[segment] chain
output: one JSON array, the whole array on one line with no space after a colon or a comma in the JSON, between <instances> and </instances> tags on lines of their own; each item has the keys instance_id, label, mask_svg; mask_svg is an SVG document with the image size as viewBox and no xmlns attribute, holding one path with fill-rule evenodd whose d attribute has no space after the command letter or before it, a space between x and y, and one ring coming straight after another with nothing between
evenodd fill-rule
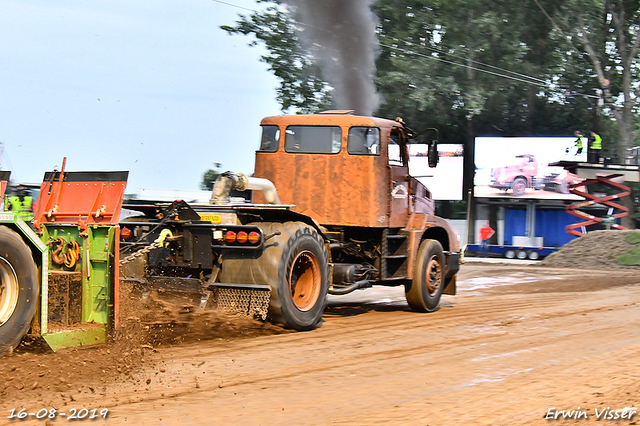
<instances>
[{"instance_id":1,"label":"chain","mask_svg":"<svg viewBox=\"0 0 640 426\"><path fill-rule=\"evenodd\" d=\"M124 265L131 261L142 257L146 255L151 251L157 248L163 247L166 239L167 238L172 236L171 230L165 229L161 231L161 232L158 238L151 244L147 246L120 260L120 265Z\"/></svg>"},{"instance_id":2,"label":"chain","mask_svg":"<svg viewBox=\"0 0 640 426\"><path fill-rule=\"evenodd\" d=\"M124 265L131 261L136 259L141 258L146 255L151 251L157 248L161 248L163 246L164 242L157 241L139 250L124 258L120 260L120 265Z\"/></svg>"}]
</instances>

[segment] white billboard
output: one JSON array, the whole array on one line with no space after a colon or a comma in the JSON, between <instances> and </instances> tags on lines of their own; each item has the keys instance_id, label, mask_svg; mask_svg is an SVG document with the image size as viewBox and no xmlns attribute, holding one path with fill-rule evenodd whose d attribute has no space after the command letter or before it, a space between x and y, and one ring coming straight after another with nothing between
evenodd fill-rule
<instances>
[{"instance_id":1,"label":"white billboard","mask_svg":"<svg viewBox=\"0 0 640 426\"><path fill-rule=\"evenodd\" d=\"M582 149L577 145L575 137L477 137L475 141L475 161L476 171L474 181L474 197L484 197L507 198L513 197L537 199L579 200L583 198L569 193L569 184L581 182L579 178L560 167L549 166L550 163L561 161L587 162L588 143L587 138L582 138Z\"/></svg>"},{"instance_id":2,"label":"white billboard","mask_svg":"<svg viewBox=\"0 0 640 426\"><path fill-rule=\"evenodd\" d=\"M438 144L439 160L437 167L431 168L428 166L427 145L421 144L409 145L409 171L410 175L416 178L430 190L434 200L463 200L463 144Z\"/></svg>"}]
</instances>

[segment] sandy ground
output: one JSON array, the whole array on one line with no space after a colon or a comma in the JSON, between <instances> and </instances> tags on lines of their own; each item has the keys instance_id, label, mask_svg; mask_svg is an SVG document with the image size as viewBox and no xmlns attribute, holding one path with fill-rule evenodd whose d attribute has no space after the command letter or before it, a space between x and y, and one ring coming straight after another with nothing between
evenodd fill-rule
<instances>
[{"instance_id":1,"label":"sandy ground","mask_svg":"<svg viewBox=\"0 0 640 426\"><path fill-rule=\"evenodd\" d=\"M139 339L129 340L123 332L120 340L107 346L49 353L35 343L2 359L0 367L0 424L65 424L69 415L84 408L99 419L82 421L93 425L526 425L557 424L640 424L640 415L633 414L631 419L605 420L606 411L640 406L640 270L595 270L467 263L461 267L458 296L444 296L441 309L428 315L409 311L402 288L373 288L330 300L321 329L298 334L259 322L220 317L188 318L181 322L173 319L152 329L143 328ZM544 419L560 411L575 410L570 421ZM37 420L35 414L54 408L58 410L56 419ZM34 414L23 421L8 418L22 409ZM102 409L108 409L107 420L99 416Z\"/></svg>"}]
</instances>

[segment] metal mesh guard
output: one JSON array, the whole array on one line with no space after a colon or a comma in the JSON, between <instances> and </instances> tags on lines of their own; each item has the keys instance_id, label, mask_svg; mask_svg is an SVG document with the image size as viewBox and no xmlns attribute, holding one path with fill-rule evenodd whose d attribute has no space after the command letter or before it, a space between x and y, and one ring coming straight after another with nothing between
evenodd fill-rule
<instances>
[{"instance_id":1,"label":"metal mesh guard","mask_svg":"<svg viewBox=\"0 0 640 426\"><path fill-rule=\"evenodd\" d=\"M270 301L270 291L250 289L226 288L216 288L213 295L217 309L220 309L231 313L257 317L266 320Z\"/></svg>"}]
</instances>

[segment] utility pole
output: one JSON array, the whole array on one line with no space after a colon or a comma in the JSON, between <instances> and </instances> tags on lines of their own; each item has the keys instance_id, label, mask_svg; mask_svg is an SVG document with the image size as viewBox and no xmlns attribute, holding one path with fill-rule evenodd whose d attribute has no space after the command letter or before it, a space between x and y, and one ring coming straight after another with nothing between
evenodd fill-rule
<instances>
[{"instance_id":1,"label":"utility pole","mask_svg":"<svg viewBox=\"0 0 640 426\"><path fill-rule=\"evenodd\" d=\"M0 141L0 170L2 170L2 165L3 149L3 142Z\"/></svg>"}]
</instances>

